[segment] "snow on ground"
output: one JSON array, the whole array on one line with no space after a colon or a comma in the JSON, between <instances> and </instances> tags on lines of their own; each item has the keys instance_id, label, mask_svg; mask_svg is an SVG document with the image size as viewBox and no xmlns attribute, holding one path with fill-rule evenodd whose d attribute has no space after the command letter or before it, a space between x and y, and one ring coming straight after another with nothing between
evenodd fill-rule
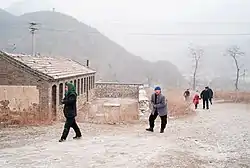
<instances>
[{"instance_id":1,"label":"snow on ground","mask_svg":"<svg viewBox=\"0 0 250 168\"><path fill-rule=\"evenodd\" d=\"M145 131L147 125L144 121L136 124L115 126L109 125L93 125L84 123L80 125L83 135L82 140L72 140L74 134L72 130L67 141L63 143L58 142L64 124L42 127L14 128L2 129L0 133L0 167L9 168L61 168L65 167L84 168L150 168L154 167L161 168L193 168L197 167L202 168L220 168L224 167L235 168L245 168L250 167L250 109L248 105L238 104L214 104L210 111L204 110L198 110L196 115L188 118L176 120L170 120L167 130L164 134L159 134L159 122L153 134Z\"/></svg>"}]
</instances>

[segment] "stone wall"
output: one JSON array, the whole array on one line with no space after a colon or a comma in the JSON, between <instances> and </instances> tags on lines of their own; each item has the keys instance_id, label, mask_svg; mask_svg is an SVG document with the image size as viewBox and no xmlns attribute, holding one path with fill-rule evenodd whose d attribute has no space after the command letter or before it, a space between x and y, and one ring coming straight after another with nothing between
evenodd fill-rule
<instances>
[{"instance_id":1,"label":"stone wall","mask_svg":"<svg viewBox=\"0 0 250 168\"><path fill-rule=\"evenodd\" d=\"M143 85L141 84L126 84L116 83L102 82L98 82L97 84L96 82L96 87L95 94L97 98L131 98L138 99L139 97L139 87Z\"/></svg>"},{"instance_id":2,"label":"stone wall","mask_svg":"<svg viewBox=\"0 0 250 168\"><path fill-rule=\"evenodd\" d=\"M95 85L93 101L84 104L80 110L79 109L80 113L78 117L79 121L82 121L94 123L100 123L117 124L132 121L139 120L139 89L142 84L125 84L119 83L101 82L97 82Z\"/></svg>"},{"instance_id":3,"label":"stone wall","mask_svg":"<svg viewBox=\"0 0 250 168\"><path fill-rule=\"evenodd\" d=\"M138 112L138 102L136 99L126 98L121 98L123 99L117 98L100 98L102 99L97 99L91 102L88 102L81 110L82 113L78 116L78 121L83 122L89 122L99 124L117 124L124 123L132 121L135 121L139 119Z\"/></svg>"}]
</instances>

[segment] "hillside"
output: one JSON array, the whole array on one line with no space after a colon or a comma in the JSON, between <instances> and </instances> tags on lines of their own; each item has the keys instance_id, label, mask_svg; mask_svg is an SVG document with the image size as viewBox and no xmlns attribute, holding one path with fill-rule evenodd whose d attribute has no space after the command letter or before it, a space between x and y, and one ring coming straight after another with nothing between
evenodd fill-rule
<instances>
[{"instance_id":1,"label":"hillside","mask_svg":"<svg viewBox=\"0 0 250 168\"><path fill-rule=\"evenodd\" d=\"M108 80L124 82L144 82L148 81L147 78L151 78L152 81L169 86L174 86L178 83L183 83L183 78L176 66L167 61L152 63L130 53L120 46L101 34L97 30L82 23L70 16L55 12L38 12L26 14L17 17L1 10L0 21L1 30L0 28L0 48L10 52L15 48L14 52L31 53L31 36L28 29L29 25L28 23L32 21L39 23L39 30L36 34L36 51L42 55L61 56L72 58L80 62L86 60L86 58L90 59L91 65L93 67L98 71L98 78L104 80Z\"/></svg>"}]
</instances>

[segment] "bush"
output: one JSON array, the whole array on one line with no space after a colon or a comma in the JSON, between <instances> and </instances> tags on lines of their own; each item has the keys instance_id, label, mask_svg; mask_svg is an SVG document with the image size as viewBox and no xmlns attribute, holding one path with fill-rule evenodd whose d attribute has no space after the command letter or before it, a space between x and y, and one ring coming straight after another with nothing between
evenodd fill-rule
<instances>
[{"instance_id":1,"label":"bush","mask_svg":"<svg viewBox=\"0 0 250 168\"><path fill-rule=\"evenodd\" d=\"M163 91L163 93L166 98L168 107L168 111L169 117L179 118L177 117L179 117L188 115L194 113L194 111L191 107L192 103L191 98L188 102L184 100L183 93L184 92L176 89L172 89L170 90ZM148 89L147 92L149 95L147 96L150 96L153 92L153 90L152 89Z\"/></svg>"}]
</instances>

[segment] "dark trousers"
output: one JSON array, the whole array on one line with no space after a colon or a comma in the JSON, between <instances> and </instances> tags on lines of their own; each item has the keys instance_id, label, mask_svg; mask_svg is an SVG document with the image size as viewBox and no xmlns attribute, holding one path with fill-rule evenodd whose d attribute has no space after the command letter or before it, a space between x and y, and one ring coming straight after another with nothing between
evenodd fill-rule
<instances>
[{"instance_id":1,"label":"dark trousers","mask_svg":"<svg viewBox=\"0 0 250 168\"><path fill-rule=\"evenodd\" d=\"M212 98L209 98L209 101L212 106Z\"/></svg>"},{"instance_id":2,"label":"dark trousers","mask_svg":"<svg viewBox=\"0 0 250 168\"><path fill-rule=\"evenodd\" d=\"M206 109L209 109L209 99L203 99L203 108L204 110L206 106Z\"/></svg>"},{"instance_id":3,"label":"dark trousers","mask_svg":"<svg viewBox=\"0 0 250 168\"><path fill-rule=\"evenodd\" d=\"M158 115L158 114L156 111L153 116L153 114L150 115L149 120L150 128L152 128L153 129L155 125L155 121ZM167 115L163 116L160 116L161 120L161 130L164 130L166 128L167 120Z\"/></svg>"},{"instance_id":4,"label":"dark trousers","mask_svg":"<svg viewBox=\"0 0 250 168\"><path fill-rule=\"evenodd\" d=\"M79 128L76 122L75 118L67 118L65 123L63 132L61 138L61 139L65 139L65 141L69 133L70 128L72 127L74 130L76 134L76 137L81 137L81 133Z\"/></svg>"},{"instance_id":5,"label":"dark trousers","mask_svg":"<svg viewBox=\"0 0 250 168\"><path fill-rule=\"evenodd\" d=\"M195 104L195 109L199 108L198 107L198 104L196 102Z\"/></svg>"}]
</instances>

